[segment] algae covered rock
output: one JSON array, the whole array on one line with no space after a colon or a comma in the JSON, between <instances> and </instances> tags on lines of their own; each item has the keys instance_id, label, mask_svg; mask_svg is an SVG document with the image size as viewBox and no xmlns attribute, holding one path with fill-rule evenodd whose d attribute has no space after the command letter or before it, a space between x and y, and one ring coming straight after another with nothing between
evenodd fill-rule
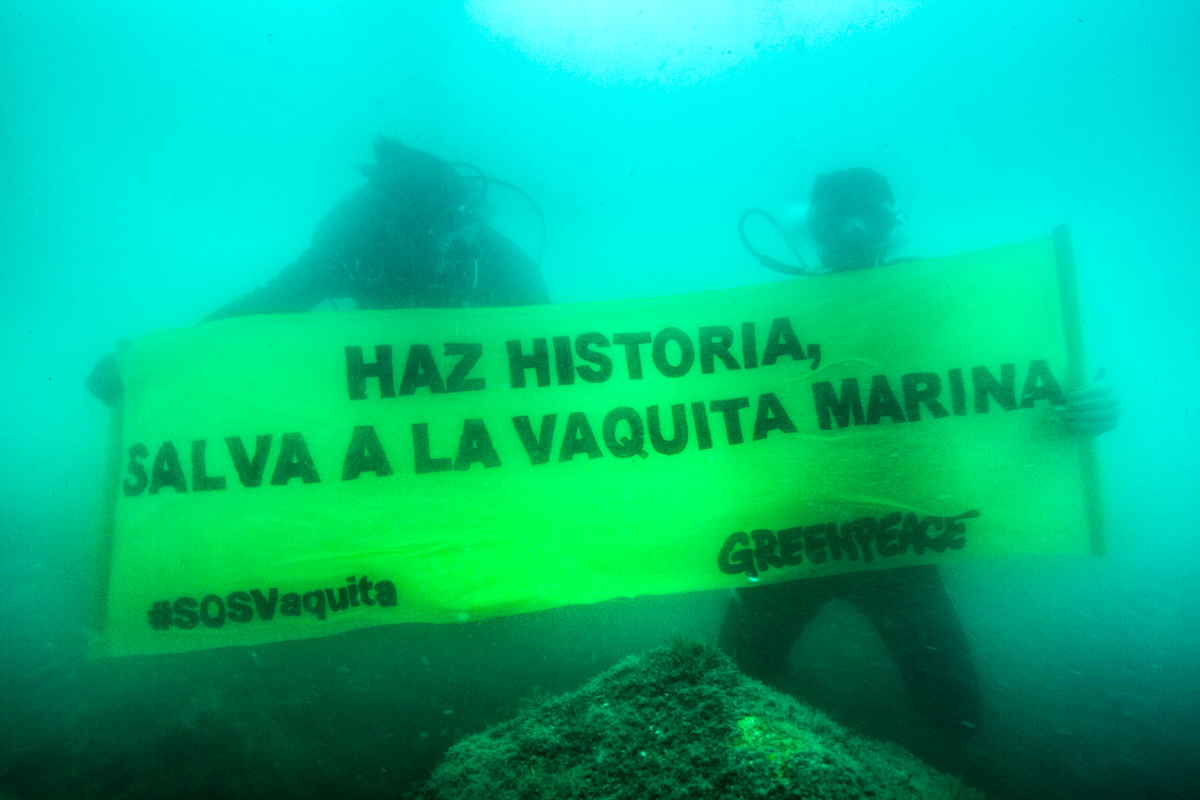
<instances>
[{"instance_id":1,"label":"algae covered rock","mask_svg":"<svg viewBox=\"0 0 1200 800\"><path fill-rule=\"evenodd\" d=\"M451 748L421 793L422 800L575 798L811 798L820 800L918 798L925 800L983 797L954 778L938 773L898 747L861 738L821 714L742 675L727 657L708 646L677 638L671 644L625 660L574 692L527 707L515 719L463 740Z\"/></svg>"}]
</instances>

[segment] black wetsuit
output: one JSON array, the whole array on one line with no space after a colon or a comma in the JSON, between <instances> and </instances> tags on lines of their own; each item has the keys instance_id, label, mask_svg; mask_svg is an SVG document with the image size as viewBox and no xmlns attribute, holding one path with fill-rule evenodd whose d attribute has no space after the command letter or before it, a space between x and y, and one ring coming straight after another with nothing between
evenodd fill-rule
<instances>
[{"instance_id":1,"label":"black wetsuit","mask_svg":"<svg viewBox=\"0 0 1200 800\"><path fill-rule=\"evenodd\" d=\"M966 638L936 566L931 564L876 571L866 571L739 589L725 616L718 643L750 677L775 685L786 673L788 654L809 623L830 600L841 599L850 601L866 614L893 656L916 705L935 729L955 737L967 736L979 726L982 714L982 696ZM900 263L916 259L902 258L887 263Z\"/></svg>"},{"instance_id":2,"label":"black wetsuit","mask_svg":"<svg viewBox=\"0 0 1200 800\"><path fill-rule=\"evenodd\" d=\"M979 726L982 712L981 691L963 630L935 565L923 565L876 571L859 572L739 589L725 616L719 643L749 676L773 684L785 673L789 652L813 617L832 599L850 600L868 616L894 658L916 704L934 728L956 737L968 735Z\"/></svg>"},{"instance_id":3,"label":"black wetsuit","mask_svg":"<svg viewBox=\"0 0 1200 800\"><path fill-rule=\"evenodd\" d=\"M355 298L360 309L427 308L536 305L550 302L538 267L512 242L480 221L468 220L451 225L422 213L422 208L399 201L369 183L336 205L316 228L311 248L264 286L210 314L209 320L253 314L308 311L328 298Z\"/></svg>"}]
</instances>

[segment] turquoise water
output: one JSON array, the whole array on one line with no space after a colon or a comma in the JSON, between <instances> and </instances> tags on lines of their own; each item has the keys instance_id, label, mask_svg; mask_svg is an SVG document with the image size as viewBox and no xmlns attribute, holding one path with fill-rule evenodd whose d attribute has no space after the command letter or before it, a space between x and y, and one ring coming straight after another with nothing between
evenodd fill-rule
<instances>
[{"instance_id":1,"label":"turquoise water","mask_svg":"<svg viewBox=\"0 0 1200 800\"><path fill-rule=\"evenodd\" d=\"M149 796L150 775L167 775L167 794L262 796L394 795L411 787L455 738L507 717L533 688L556 693L679 630L714 637L726 602L723 594L632 600L460 627L387 628L310 642L114 662L85 662L86 611L99 508L107 413L81 386L93 363L125 338L193 323L272 276L307 246L313 227L333 202L356 186L379 133L514 183L536 198L548 226L541 269L555 303L701 291L777 280L744 252L734 223L752 205L795 217L817 173L862 164L888 175L905 221L892 255L937 256L1033 238L1067 222L1075 242L1089 364L1104 370L1124 401L1121 426L1098 441L1111 537L1106 558L1022 558L943 570L979 670L988 715L978 741L988 790L997 797L1189 797L1196 783L1200 709L1197 509L1197 220L1200 216L1200 11L1192 2L663 4L653 3L263 3L259 4L10 2L0 8L0 374L4 424L0 436L0 791L15 796ZM881 644L848 606L829 607L792 654L795 671L832 710L920 751L928 743ZM532 254L540 245L537 217L517 194L493 188L494 225ZM765 250L788 256L765 229L755 229Z\"/></svg>"}]
</instances>

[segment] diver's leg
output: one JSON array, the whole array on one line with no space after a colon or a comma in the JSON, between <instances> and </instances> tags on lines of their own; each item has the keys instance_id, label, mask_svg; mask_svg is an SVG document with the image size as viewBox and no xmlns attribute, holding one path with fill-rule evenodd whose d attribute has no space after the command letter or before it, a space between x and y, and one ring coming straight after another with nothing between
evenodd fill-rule
<instances>
[{"instance_id":1,"label":"diver's leg","mask_svg":"<svg viewBox=\"0 0 1200 800\"><path fill-rule=\"evenodd\" d=\"M719 647L733 657L739 668L752 678L774 684L785 672L789 652L807 625L821 608L840 591L841 575L738 589L727 608L719 638Z\"/></svg>"},{"instance_id":2,"label":"diver's leg","mask_svg":"<svg viewBox=\"0 0 1200 800\"><path fill-rule=\"evenodd\" d=\"M934 728L955 738L969 737L980 724L982 713L981 691L964 632L936 567L931 564L863 574L854 587L854 598L873 623L894 658L917 706Z\"/></svg>"}]
</instances>

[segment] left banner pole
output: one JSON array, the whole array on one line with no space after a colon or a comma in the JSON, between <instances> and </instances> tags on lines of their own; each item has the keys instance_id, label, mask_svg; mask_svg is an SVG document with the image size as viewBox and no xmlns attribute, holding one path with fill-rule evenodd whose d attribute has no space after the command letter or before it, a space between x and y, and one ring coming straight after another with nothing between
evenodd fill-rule
<instances>
[{"instance_id":1,"label":"left banner pole","mask_svg":"<svg viewBox=\"0 0 1200 800\"><path fill-rule=\"evenodd\" d=\"M88 642L88 658L94 660L107 656L109 584L115 527L115 512L119 480L124 408L123 400L111 406L108 430L107 454L102 480L102 506L96 548Z\"/></svg>"}]
</instances>

